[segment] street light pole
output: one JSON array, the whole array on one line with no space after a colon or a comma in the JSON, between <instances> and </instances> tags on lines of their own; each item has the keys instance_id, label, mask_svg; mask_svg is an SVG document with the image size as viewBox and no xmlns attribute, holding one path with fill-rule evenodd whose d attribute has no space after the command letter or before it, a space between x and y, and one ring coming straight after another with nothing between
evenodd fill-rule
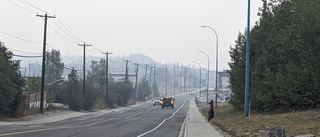
<instances>
[{"instance_id":1,"label":"street light pole","mask_svg":"<svg viewBox=\"0 0 320 137\"><path fill-rule=\"evenodd\" d=\"M200 64L197 62L192 62L198 64L200 67L200 81L199 86L200 84L199 89L199 98L201 95L201 68L202 68Z\"/></svg>"},{"instance_id":2,"label":"street light pole","mask_svg":"<svg viewBox=\"0 0 320 137\"><path fill-rule=\"evenodd\" d=\"M216 32L212 27L208 26L200 26L203 28L209 28L215 33L216 37L216 73L215 78L216 76L215 85L216 96L215 99L215 107L217 107L217 97L218 93L217 95L218 90L217 86L218 84L218 79L217 75L218 71L218 36Z\"/></svg>"},{"instance_id":3,"label":"street light pole","mask_svg":"<svg viewBox=\"0 0 320 137\"><path fill-rule=\"evenodd\" d=\"M248 7L247 24L247 33L246 50L246 65L245 82L245 104L244 117L248 117L249 105L249 60L250 62L249 58L250 52L249 53L250 43L250 0L248 0Z\"/></svg>"},{"instance_id":4,"label":"street light pole","mask_svg":"<svg viewBox=\"0 0 320 137\"><path fill-rule=\"evenodd\" d=\"M207 56L208 60L208 72L207 85L207 105L208 103L208 97L209 83L209 64L210 60L209 62L209 57L207 53L203 51L199 51L199 52L203 53Z\"/></svg>"}]
</instances>

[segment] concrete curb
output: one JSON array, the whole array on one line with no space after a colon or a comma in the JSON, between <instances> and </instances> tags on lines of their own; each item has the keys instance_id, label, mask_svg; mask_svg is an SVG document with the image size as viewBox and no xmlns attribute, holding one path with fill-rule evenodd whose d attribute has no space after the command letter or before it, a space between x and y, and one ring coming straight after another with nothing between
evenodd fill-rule
<instances>
[{"instance_id":1,"label":"concrete curb","mask_svg":"<svg viewBox=\"0 0 320 137\"><path fill-rule=\"evenodd\" d=\"M178 137L184 137L186 129L185 128L187 121L186 123L187 119L187 116L186 117L183 122L180 128L180 133L179 131ZM188 115L188 111L187 114L185 114Z\"/></svg>"}]
</instances>

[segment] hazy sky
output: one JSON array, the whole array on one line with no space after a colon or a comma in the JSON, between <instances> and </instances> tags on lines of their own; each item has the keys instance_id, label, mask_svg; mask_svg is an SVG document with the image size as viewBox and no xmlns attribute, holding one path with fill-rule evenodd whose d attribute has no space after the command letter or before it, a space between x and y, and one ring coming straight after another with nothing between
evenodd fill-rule
<instances>
[{"instance_id":1,"label":"hazy sky","mask_svg":"<svg viewBox=\"0 0 320 137\"><path fill-rule=\"evenodd\" d=\"M47 50L56 49L61 50L62 56L71 55L83 55L83 48L77 45L84 42L92 45L92 47L87 47L86 54L91 55L105 57L100 53L105 51L113 52L112 56L117 56L128 55L131 53L140 53L149 56L158 62L165 63L169 63L178 62L186 65L193 62L199 62L203 67L207 67L207 57L202 53L197 52L200 50L204 51L210 56L210 69L215 70L216 44L216 37L213 31L207 28L201 28L202 25L208 25L215 29L219 38L219 70L229 69L228 62L230 62L230 58L229 54L230 46L234 46L239 31L243 33L247 23L247 12L248 0L0 0L0 18L0 40L5 43L8 48L12 49L15 54L24 55L40 55L42 51L43 32L44 20L39 17L36 17L37 13L44 15L45 11L51 16L55 15L58 18L48 19L47 45L48 44ZM257 15L258 9L262 4L261 0L251 0L251 27L259 18ZM37 42L35 43L17 39L3 33L5 33L27 40Z\"/></svg>"}]
</instances>

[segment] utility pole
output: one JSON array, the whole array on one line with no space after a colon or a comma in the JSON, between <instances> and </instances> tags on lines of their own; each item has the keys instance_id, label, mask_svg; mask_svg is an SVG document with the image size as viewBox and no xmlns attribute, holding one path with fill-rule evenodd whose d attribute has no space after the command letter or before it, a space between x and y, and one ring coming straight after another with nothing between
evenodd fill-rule
<instances>
[{"instance_id":1,"label":"utility pole","mask_svg":"<svg viewBox=\"0 0 320 137\"><path fill-rule=\"evenodd\" d=\"M168 83L167 78L167 66L166 64L165 73L165 79L166 83L165 81L165 86L166 98L167 96L167 81Z\"/></svg>"},{"instance_id":2,"label":"utility pole","mask_svg":"<svg viewBox=\"0 0 320 137\"><path fill-rule=\"evenodd\" d=\"M175 94L175 62L174 65L174 73L173 82L174 92L174 96Z\"/></svg>"},{"instance_id":3,"label":"utility pole","mask_svg":"<svg viewBox=\"0 0 320 137\"><path fill-rule=\"evenodd\" d=\"M155 81L156 71L155 73L156 64L154 64L154 76L153 89L153 93L155 98L155 89L156 91L155 83L156 85Z\"/></svg>"},{"instance_id":4,"label":"utility pole","mask_svg":"<svg viewBox=\"0 0 320 137\"><path fill-rule=\"evenodd\" d=\"M181 64L180 71L180 81L179 85L180 91L180 95L182 92L182 78L183 80L182 75L182 70L183 68Z\"/></svg>"},{"instance_id":5,"label":"utility pole","mask_svg":"<svg viewBox=\"0 0 320 137\"><path fill-rule=\"evenodd\" d=\"M47 13L44 15L35 15L38 17L44 17L45 22L44 25L44 33L43 46L43 50L42 65L42 71L41 86L41 90L40 105L40 113L43 114L44 98L44 89L45 73L45 61L46 45L46 40L47 24L47 19L50 18L55 18L55 16L48 16Z\"/></svg>"},{"instance_id":6,"label":"utility pole","mask_svg":"<svg viewBox=\"0 0 320 137\"><path fill-rule=\"evenodd\" d=\"M149 65L147 64L144 65L146 66L145 73L145 79L147 82L147 69Z\"/></svg>"},{"instance_id":7,"label":"utility pole","mask_svg":"<svg viewBox=\"0 0 320 137\"><path fill-rule=\"evenodd\" d=\"M107 52L106 53L102 53L102 54L106 54L106 101L105 104L106 102L106 107L108 107L108 55L113 53Z\"/></svg>"},{"instance_id":8,"label":"utility pole","mask_svg":"<svg viewBox=\"0 0 320 137\"><path fill-rule=\"evenodd\" d=\"M151 68L150 73L150 80L149 78L150 82L149 84L151 87L152 83L152 79L151 78L152 74L152 70L153 66L151 64L150 66L150 70Z\"/></svg>"},{"instance_id":9,"label":"utility pole","mask_svg":"<svg viewBox=\"0 0 320 137\"><path fill-rule=\"evenodd\" d=\"M186 91L186 68L184 68L184 94Z\"/></svg>"},{"instance_id":10,"label":"utility pole","mask_svg":"<svg viewBox=\"0 0 320 137\"><path fill-rule=\"evenodd\" d=\"M128 79L128 62L131 62L131 60L122 60L126 62L126 66L125 79L125 84L126 86L129 80Z\"/></svg>"},{"instance_id":11,"label":"utility pole","mask_svg":"<svg viewBox=\"0 0 320 137\"><path fill-rule=\"evenodd\" d=\"M196 72L194 64L192 67L194 73L193 74L192 76L192 72L191 70L192 79L190 76L190 80L192 84L191 83L192 87L191 89L194 91L195 89L195 84Z\"/></svg>"},{"instance_id":12,"label":"utility pole","mask_svg":"<svg viewBox=\"0 0 320 137\"><path fill-rule=\"evenodd\" d=\"M146 64L144 65L146 65L145 74L145 80L148 82L146 78L147 78L147 67L150 65ZM143 90L142 95L142 100L145 101L144 92Z\"/></svg>"},{"instance_id":13,"label":"utility pole","mask_svg":"<svg viewBox=\"0 0 320 137\"><path fill-rule=\"evenodd\" d=\"M183 67L184 71L184 94L186 91L186 86L187 76L186 78L187 70L189 68Z\"/></svg>"},{"instance_id":14,"label":"utility pole","mask_svg":"<svg viewBox=\"0 0 320 137\"><path fill-rule=\"evenodd\" d=\"M85 109L85 99L86 101L85 96L86 98L85 93L85 47L87 46L91 46L91 43L90 45L86 45L85 43L83 44L78 44L78 46L83 46L84 51L83 49L84 53L83 51L83 94L84 98L83 102L84 100L83 105L83 109Z\"/></svg>"},{"instance_id":15,"label":"utility pole","mask_svg":"<svg viewBox=\"0 0 320 137\"><path fill-rule=\"evenodd\" d=\"M134 100L135 102L138 90L138 85L137 87L138 79L138 71L140 64L136 63L133 65L136 65L136 76L135 89Z\"/></svg>"}]
</instances>

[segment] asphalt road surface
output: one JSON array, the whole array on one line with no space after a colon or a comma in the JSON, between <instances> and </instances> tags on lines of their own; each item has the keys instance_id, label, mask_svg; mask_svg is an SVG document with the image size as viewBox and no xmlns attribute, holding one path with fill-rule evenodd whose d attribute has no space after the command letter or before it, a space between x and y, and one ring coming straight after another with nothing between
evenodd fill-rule
<instances>
[{"instance_id":1,"label":"asphalt road surface","mask_svg":"<svg viewBox=\"0 0 320 137\"><path fill-rule=\"evenodd\" d=\"M177 137L184 119L185 119L186 115L189 105L189 100L195 97L188 94L183 94L181 95L175 96L175 105L173 109L171 107L162 109L159 105L153 107L152 103L146 103L132 109L128 109L123 111L110 113L100 116L88 115L81 117L71 119L58 122L38 125L18 126L0 126L0 136L11 137L143 137L141 136L148 137Z\"/></svg>"}]
</instances>

